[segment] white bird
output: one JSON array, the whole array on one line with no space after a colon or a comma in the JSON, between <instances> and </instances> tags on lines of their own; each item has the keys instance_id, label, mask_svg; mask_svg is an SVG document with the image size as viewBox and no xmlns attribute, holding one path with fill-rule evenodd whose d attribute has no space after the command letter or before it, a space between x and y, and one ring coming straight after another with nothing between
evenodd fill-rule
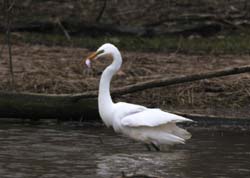
<instances>
[{"instance_id":1,"label":"white bird","mask_svg":"<svg viewBox=\"0 0 250 178\"><path fill-rule=\"evenodd\" d=\"M183 122L191 122L192 120L173 114L163 111L157 108L149 108L139 105L122 102L114 103L112 100L110 93L110 83L113 76L120 68L122 64L122 58L118 48L111 44L107 43L101 46L97 51L88 56L85 62L88 67L92 66L91 65L91 61L100 57L108 55L112 56L113 60L112 64L107 67L103 72L100 81L99 88L98 101L99 113L103 121L107 127L112 126L115 132L121 133L133 139L146 143L147 148L150 150L150 145L154 147L158 152L160 149L160 145L170 145L178 143L184 143L187 139L191 138L191 134L187 131L177 126L176 123Z\"/></svg>"}]
</instances>

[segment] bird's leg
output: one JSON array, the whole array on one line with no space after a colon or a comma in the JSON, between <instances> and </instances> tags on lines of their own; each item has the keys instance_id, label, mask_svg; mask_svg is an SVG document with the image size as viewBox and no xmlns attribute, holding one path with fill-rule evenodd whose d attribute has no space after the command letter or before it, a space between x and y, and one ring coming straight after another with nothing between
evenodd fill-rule
<instances>
[{"instance_id":1,"label":"bird's leg","mask_svg":"<svg viewBox=\"0 0 250 178\"><path fill-rule=\"evenodd\" d=\"M152 147L157 151L160 151L160 146L159 148L156 144L152 143L151 142Z\"/></svg>"},{"instance_id":2,"label":"bird's leg","mask_svg":"<svg viewBox=\"0 0 250 178\"><path fill-rule=\"evenodd\" d=\"M151 148L149 144L147 143L144 145L146 146L148 151L151 151Z\"/></svg>"}]
</instances>

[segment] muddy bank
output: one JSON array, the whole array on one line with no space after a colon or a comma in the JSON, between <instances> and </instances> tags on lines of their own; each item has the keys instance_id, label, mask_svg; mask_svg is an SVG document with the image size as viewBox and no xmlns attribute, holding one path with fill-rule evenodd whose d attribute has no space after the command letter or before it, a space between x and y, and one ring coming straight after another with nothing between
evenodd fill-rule
<instances>
[{"instance_id":1,"label":"muddy bank","mask_svg":"<svg viewBox=\"0 0 250 178\"><path fill-rule=\"evenodd\" d=\"M98 83L102 70L110 63L110 59L102 59L94 63L92 71L79 65L79 61L89 53L88 49L65 47L57 47L59 46L48 47L40 45L21 44L13 46L13 56L15 83L15 91L42 93L80 93L98 89ZM248 117L250 113L249 109L250 97L250 74L247 73L238 75L219 78L172 86L155 89L151 89L114 98L117 101L124 101L141 104L151 107L160 107L164 109L192 113L220 115L221 116L225 115L233 117ZM148 80L162 76L168 76L170 77L201 72L210 71L227 67L246 65L250 63L250 55L186 55L171 53L163 53L129 52L121 50L125 61L120 74L114 77L112 84L113 88ZM11 90L10 86L7 56L7 48L3 48L0 64L0 87L2 91L7 91Z\"/></svg>"}]
</instances>

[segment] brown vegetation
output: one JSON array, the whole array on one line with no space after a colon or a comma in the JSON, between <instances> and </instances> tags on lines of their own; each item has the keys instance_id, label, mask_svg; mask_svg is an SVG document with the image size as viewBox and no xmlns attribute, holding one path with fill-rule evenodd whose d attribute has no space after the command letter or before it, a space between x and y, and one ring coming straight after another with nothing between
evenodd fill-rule
<instances>
[{"instance_id":1,"label":"brown vegetation","mask_svg":"<svg viewBox=\"0 0 250 178\"><path fill-rule=\"evenodd\" d=\"M86 49L65 47L50 47L35 45L20 44L13 46L13 57L15 84L15 90L20 91L42 93L80 93L98 89L98 83L101 72L110 61L109 59L101 59L95 62L91 70L79 65L79 61L89 53ZM238 117L247 117L249 114L250 92L249 88L250 82L250 74L247 73L238 75L200 81L191 83L181 84L173 86L147 90L114 98L117 102L119 100L146 105L150 107L160 107L164 109L204 114L209 114L224 115ZM152 53L130 52L122 51L124 58L123 72L113 78L112 88L115 88L165 76L171 77L180 75L197 73L230 67L246 65L250 63L250 57L247 55L242 56L230 55L223 55L219 56L209 55L188 55L161 53ZM6 90L10 89L9 74L7 56L8 54L6 46L3 50L0 63L0 82L1 90Z\"/></svg>"}]
</instances>

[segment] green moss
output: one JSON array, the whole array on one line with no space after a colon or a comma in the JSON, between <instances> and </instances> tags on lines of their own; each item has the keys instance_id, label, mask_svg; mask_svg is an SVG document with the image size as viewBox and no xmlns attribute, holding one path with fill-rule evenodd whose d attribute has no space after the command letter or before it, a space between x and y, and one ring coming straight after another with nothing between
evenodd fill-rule
<instances>
[{"instance_id":1,"label":"green moss","mask_svg":"<svg viewBox=\"0 0 250 178\"><path fill-rule=\"evenodd\" d=\"M70 41L66 39L65 35L55 34L26 33L22 33L21 38L19 34L18 38L13 35L17 41L20 41L28 43L37 44L53 45L70 46L84 47L85 48L94 49L104 43L109 42L119 46L120 49L134 51L171 52L176 52L196 54L204 53L221 54L243 54L250 53L250 34L225 34L223 35L205 38L206 37L198 37L190 38L192 37L169 36L142 37L132 36L100 36L96 37L82 36L77 36L79 37L72 36Z\"/></svg>"}]
</instances>

